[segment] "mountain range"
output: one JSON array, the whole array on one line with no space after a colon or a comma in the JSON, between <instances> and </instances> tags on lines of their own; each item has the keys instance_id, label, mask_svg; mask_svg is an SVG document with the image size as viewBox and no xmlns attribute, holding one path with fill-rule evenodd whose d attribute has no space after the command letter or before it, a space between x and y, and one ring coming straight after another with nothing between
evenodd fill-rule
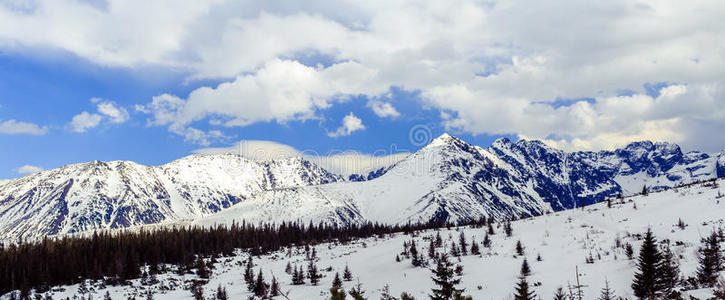
<instances>
[{"instance_id":1,"label":"mountain range","mask_svg":"<svg viewBox=\"0 0 725 300\"><path fill-rule=\"evenodd\" d=\"M683 183L725 176L725 151L715 154L696 152L683 153L678 145L671 143L636 142L614 151L567 152L552 148L539 141L498 139L488 148L479 147L444 133L421 149L394 164L369 173L345 177L330 172L301 157L257 162L235 154L192 155L161 166L147 166L128 161L94 162L71 165L0 183L0 239L36 238L101 229L108 229L160 223L211 225L242 221L253 222L311 221L344 224L367 222L395 223L468 220L485 216L502 217L542 214L596 203L612 197L637 193L644 189L662 189Z\"/></svg>"}]
</instances>

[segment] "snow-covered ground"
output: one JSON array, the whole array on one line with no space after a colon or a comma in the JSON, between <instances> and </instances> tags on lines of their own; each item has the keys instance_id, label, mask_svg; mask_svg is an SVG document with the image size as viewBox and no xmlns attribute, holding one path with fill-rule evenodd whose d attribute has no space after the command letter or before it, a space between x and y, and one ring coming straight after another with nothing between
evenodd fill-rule
<instances>
[{"instance_id":1,"label":"snow-covered ground","mask_svg":"<svg viewBox=\"0 0 725 300\"><path fill-rule=\"evenodd\" d=\"M461 257L460 263L464 268L462 285L474 299L512 299L514 288L523 258L515 255L515 245L520 239L533 272L528 281L538 285L534 289L542 299L550 299L557 287L576 283L575 268L578 266L585 299L595 299L607 280L619 296L634 298L630 287L635 267L635 261L627 259L624 248L617 248L614 241L620 238L622 244L631 243L637 255L641 242L635 235L651 228L658 240L668 239L674 252L680 256L681 276L693 276L697 267L696 251L702 238L724 225L725 211L725 198L717 199L718 193L725 193L725 181L720 180L717 188L699 185L629 198L608 208L606 202L575 210L570 210L513 222L513 237L506 237L502 228L497 228L490 249L481 247L482 255ZM289 291L289 299L322 299L328 296L328 290L336 272L341 272L348 265L365 290L369 299L379 299L382 288L387 284L394 296L406 291L418 299L426 299L432 286L431 273L426 267L413 268L409 260L395 261L395 256L401 252L405 241L415 240L420 253L427 258L428 238L434 236L436 231L430 230L412 235L396 234L392 237L363 239L346 245L334 244L323 244L316 247L318 255L317 266L325 276L318 285L293 286L285 268L288 262L306 267L307 263L303 249L293 249L292 256L287 256L287 250L255 258L255 275L261 267L267 280L274 275L282 285L282 291ZM237 256L220 259L209 282L205 287L205 293L209 298L220 284L226 287L231 299L246 299L250 294L246 290L242 275L247 254L241 253ZM180 276L171 273L158 276L160 283L150 287L156 292L155 299L191 299L191 292L183 288L185 280L196 279L195 275ZM445 246L436 250L450 249L451 241L458 243L459 232L464 232L469 242L474 238L480 245L487 228L460 227L440 230ZM136 292L138 299L145 288L138 279L130 286L93 287L94 298L99 299L109 290L114 299L125 299ZM53 298L73 297L78 292L78 285L54 287ZM703 289L685 293L705 299L710 290ZM681 218L687 225L683 230L676 225ZM588 264L584 261L590 254L595 263ZM356 282L344 282L344 288L348 289ZM164 285L171 290L160 291ZM539 254L543 261L536 261Z\"/></svg>"}]
</instances>

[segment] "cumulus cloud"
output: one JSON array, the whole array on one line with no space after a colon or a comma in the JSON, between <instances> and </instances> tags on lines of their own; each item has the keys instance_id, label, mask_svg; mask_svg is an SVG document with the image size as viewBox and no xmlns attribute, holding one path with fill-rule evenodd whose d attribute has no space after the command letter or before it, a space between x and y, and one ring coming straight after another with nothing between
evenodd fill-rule
<instances>
[{"instance_id":1,"label":"cumulus cloud","mask_svg":"<svg viewBox=\"0 0 725 300\"><path fill-rule=\"evenodd\" d=\"M99 125L103 117L100 115L93 113L88 113L87 111L83 111L83 112L74 116L71 121L70 124L72 131L80 133L86 132L89 129L94 128Z\"/></svg>"},{"instance_id":2,"label":"cumulus cloud","mask_svg":"<svg viewBox=\"0 0 725 300\"><path fill-rule=\"evenodd\" d=\"M22 134L39 135L43 135L47 133L48 129L46 126L41 126L31 123L26 122L18 121L12 119L10 120L0 121L0 134Z\"/></svg>"},{"instance_id":3,"label":"cumulus cloud","mask_svg":"<svg viewBox=\"0 0 725 300\"><path fill-rule=\"evenodd\" d=\"M362 120L354 115L351 111L350 113L343 118L342 124L336 131L327 133L328 136L332 137L349 136L352 132L360 130L364 130L366 127L362 124Z\"/></svg>"},{"instance_id":4,"label":"cumulus cloud","mask_svg":"<svg viewBox=\"0 0 725 300\"><path fill-rule=\"evenodd\" d=\"M386 118L387 117L392 118L396 118L400 116L400 113L390 103L378 101L371 101L367 103L369 108L370 107L376 115L382 118Z\"/></svg>"},{"instance_id":5,"label":"cumulus cloud","mask_svg":"<svg viewBox=\"0 0 725 300\"><path fill-rule=\"evenodd\" d=\"M408 156L409 152L395 152L395 149L382 149L372 154L363 154L355 151L333 150L323 154L313 150L299 150L291 146L271 141L255 140L246 140L240 142L233 146L229 147L202 148L192 151L197 154L210 155L224 153L234 153L239 154L249 159L257 161L264 161L294 157L301 157L314 163L329 171L339 175L348 176L352 174L365 174L393 164Z\"/></svg>"},{"instance_id":6,"label":"cumulus cloud","mask_svg":"<svg viewBox=\"0 0 725 300\"><path fill-rule=\"evenodd\" d=\"M117 106L115 102L109 100L98 98L92 98L90 102L96 104L97 113L91 113L84 111L74 116L69 124L72 131L80 133L86 132L88 130L98 126L105 120L108 122L118 124L126 122L130 117L128 112L125 108Z\"/></svg>"},{"instance_id":7,"label":"cumulus cloud","mask_svg":"<svg viewBox=\"0 0 725 300\"><path fill-rule=\"evenodd\" d=\"M373 1L345 2L309 1L304 7L292 8L282 2L268 1L264 3L179 1L170 6L160 2L110 0L102 9L80 1L34 1L30 8L0 5L0 48L19 51L27 47L48 47L67 51L98 64L129 67L155 65L188 72L190 79L230 79L215 87L203 87L187 95L160 95L139 108L150 113L149 125L163 126L193 142L214 142L215 133L196 130L193 123L208 120L215 126L243 126L258 122L286 122L320 117L321 111L358 94L374 98L393 86L420 93L425 105L438 109L448 116L443 125L473 134L511 134L544 139L573 147L605 147L630 138L673 138L691 148L714 150L725 142L707 137L724 130L725 98L721 89L725 75L725 37L720 30L725 6L718 0L691 1L617 0L594 4L572 0L561 1L554 5L539 1ZM296 58L305 53L317 53L329 62L313 67L302 65ZM642 85L661 82L678 83L659 92L666 95L651 96ZM559 99L594 99L560 105ZM622 89L635 92L630 96L619 96Z\"/></svg>"},{"instance_id":8,"label":"cumulus cloud","mask_svg":"<svg viewBox=\"0 0 725 300\"><path fill-rule=\"evenodd\" d=\"M45 169L40 167L31 165L24 165L20 167L19 167L14 170L17 174L24 175L36 173L43 171Z\"/></svg>"}]
</instances>

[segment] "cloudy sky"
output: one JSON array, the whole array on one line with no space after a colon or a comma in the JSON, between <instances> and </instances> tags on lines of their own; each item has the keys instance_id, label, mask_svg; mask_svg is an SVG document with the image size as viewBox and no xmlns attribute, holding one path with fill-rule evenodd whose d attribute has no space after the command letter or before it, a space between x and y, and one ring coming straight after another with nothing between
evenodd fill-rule
<instances>
[{"instance_id":1,"label":"cloudy sky","mask_svg":"<svg viewBox=\"0 0 725 300\"><path fill-rule=\"evenodd\" d=\"M612 148L639 139L679 142L685 150L718 151L725 147L725 4L721 1L620 0L602 1L393 1L268 1L0 0L0 165L0 178L10 178L71 163L93 160L132 160L147 164L161 164L191 153L213 152L248 145L290 153L337 154L349 150L376 156L412 151L420 147L410 130L423 128L432 136L448 132L485 147L498 137L540 139L565 150Z\"/></svg>"}]
</instances>

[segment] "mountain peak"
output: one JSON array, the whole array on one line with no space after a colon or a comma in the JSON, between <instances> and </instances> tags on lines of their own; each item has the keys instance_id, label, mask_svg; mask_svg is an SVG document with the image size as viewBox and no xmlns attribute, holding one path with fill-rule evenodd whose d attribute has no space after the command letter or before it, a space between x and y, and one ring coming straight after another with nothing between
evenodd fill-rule
<instances>
[{"instance_id":1,"label":"mountain peak","mask_svg":"<svg viewBox=\"0 0 725 300\"><path fill-rule=\"evenodd\" d=\"M458 140L460 140L458 138L454 137L447 133L443 133L438 137L432 140L426 147L431 147L445 145L453 143Z\"/></svg>"}]
</instances>

